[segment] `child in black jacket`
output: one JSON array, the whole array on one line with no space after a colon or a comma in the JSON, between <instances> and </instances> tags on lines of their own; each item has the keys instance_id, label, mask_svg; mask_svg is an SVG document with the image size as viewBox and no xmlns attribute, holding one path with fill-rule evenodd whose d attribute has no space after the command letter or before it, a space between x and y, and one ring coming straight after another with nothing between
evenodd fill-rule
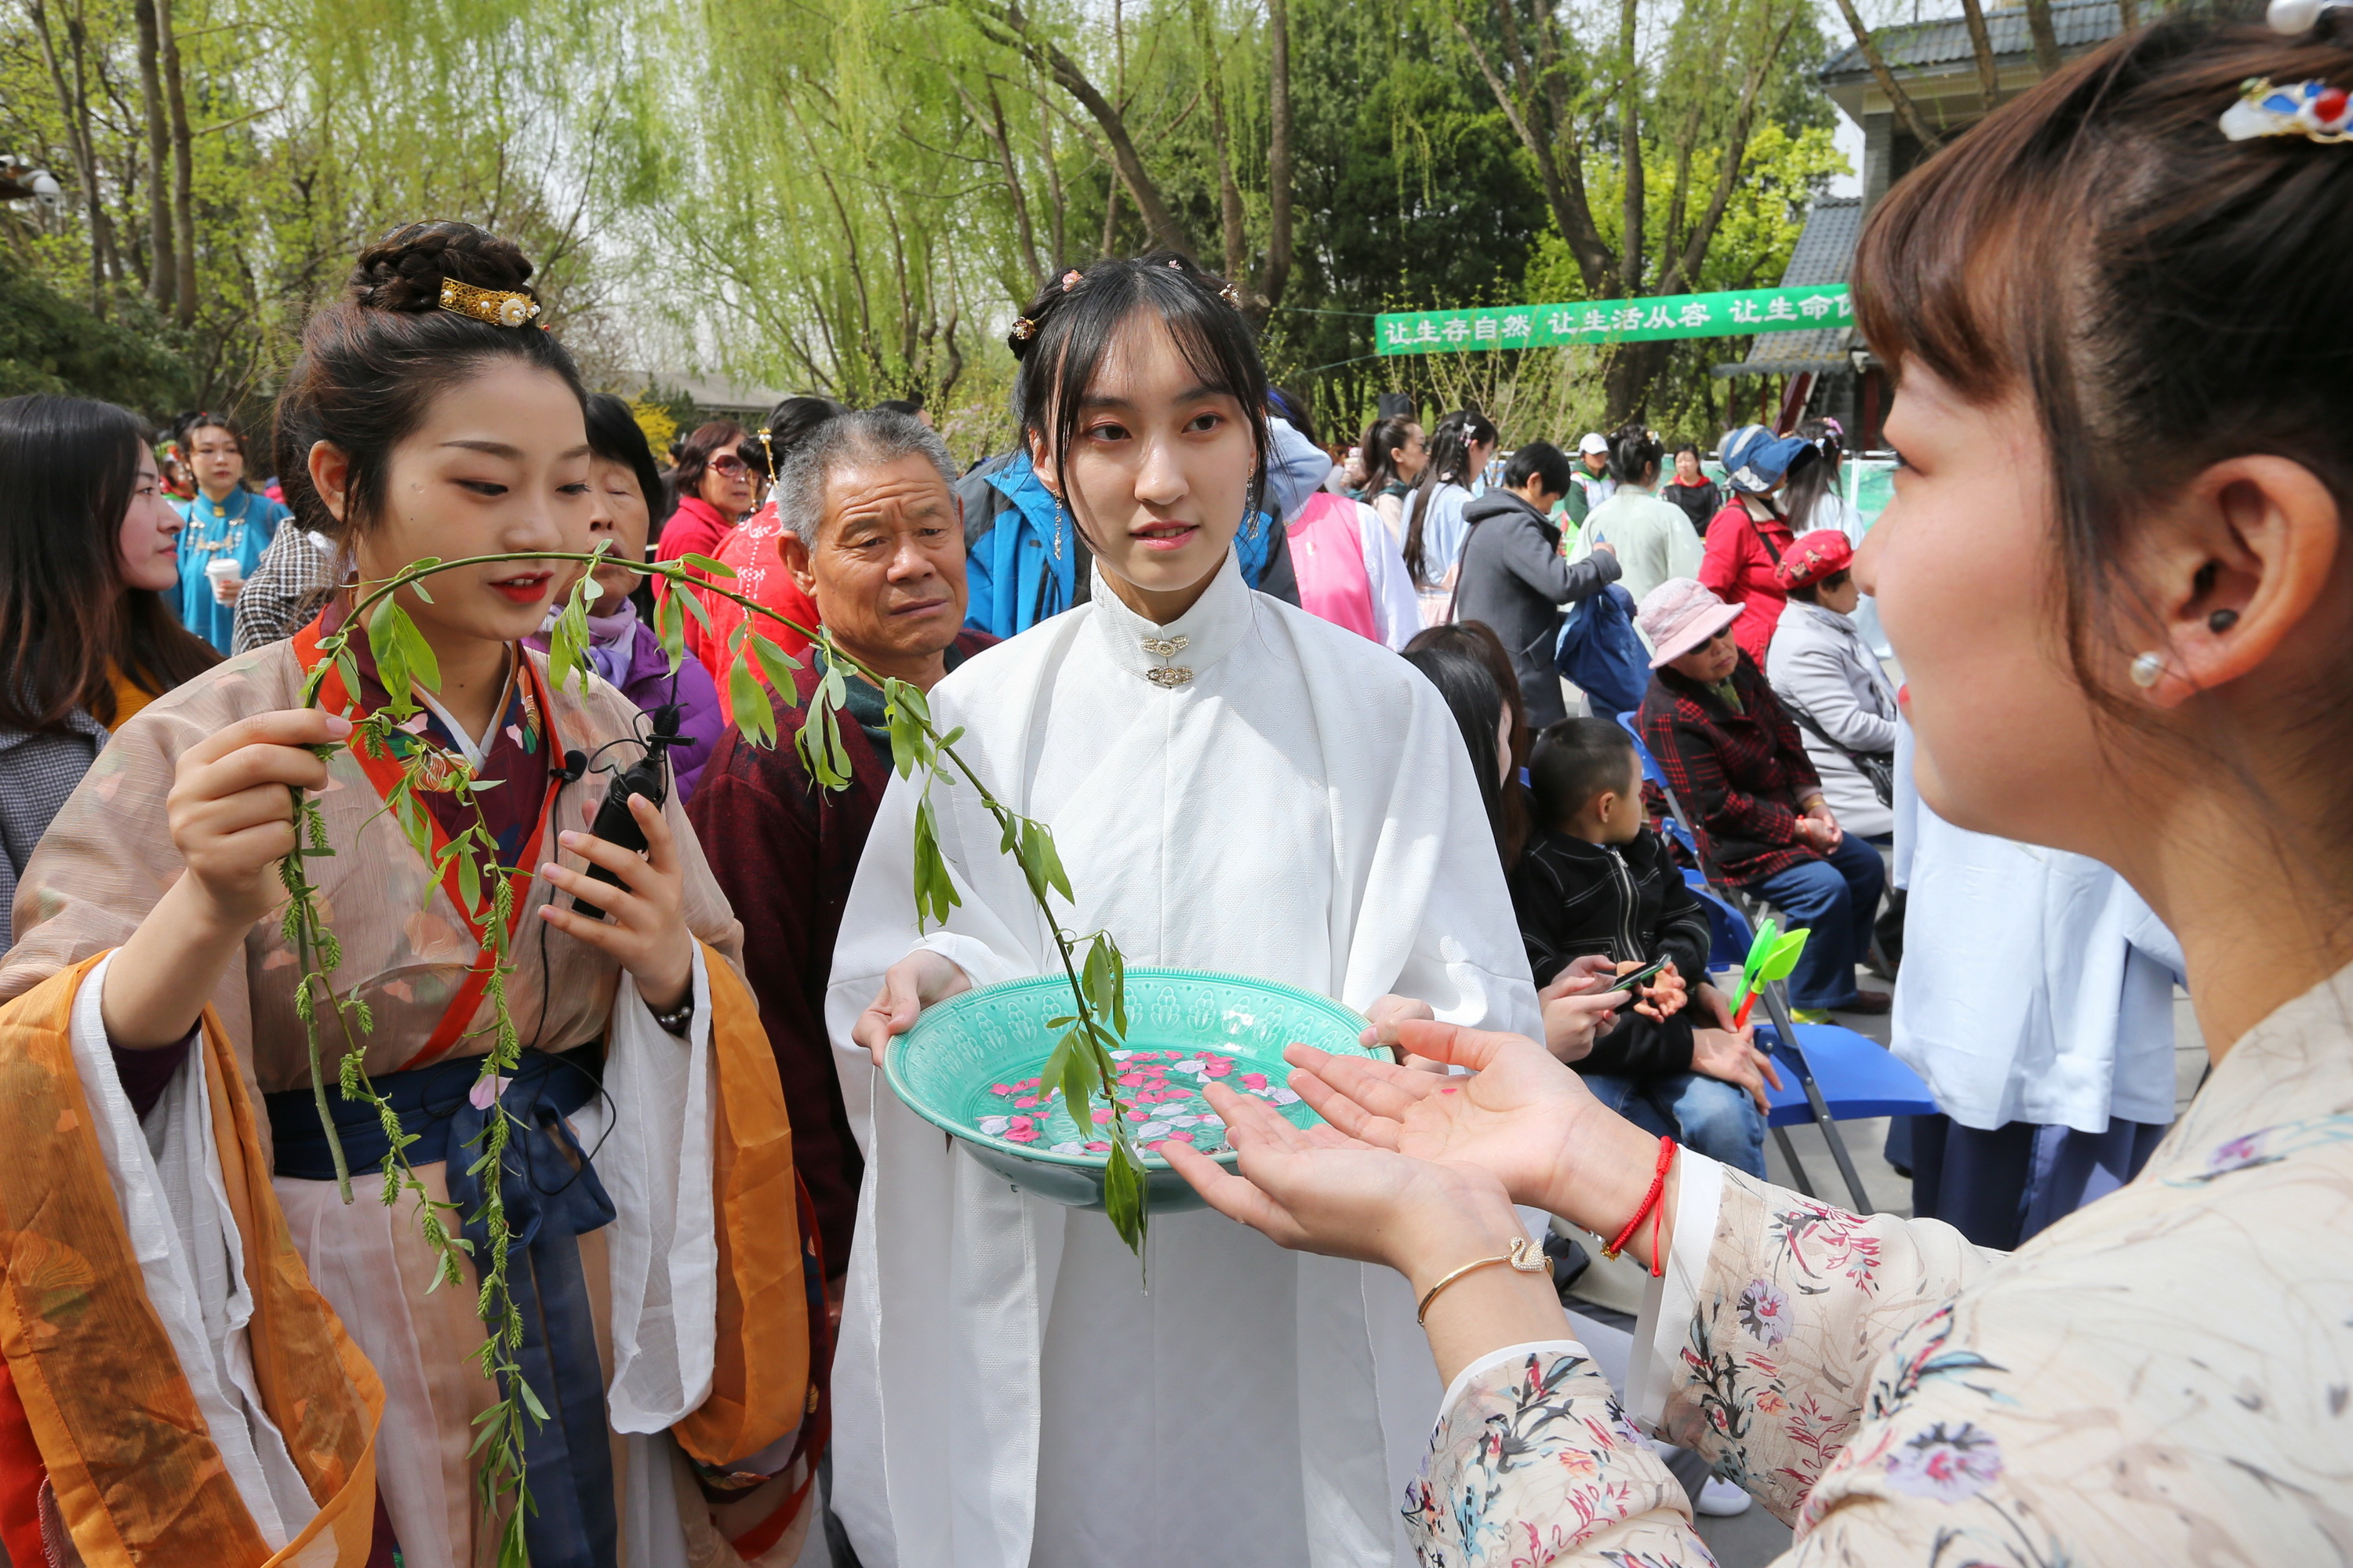
<instances>
[{"instance_id":1,"label":"child in black jacket","mask_svg":"<svg viewBox=\"0 0 2353 1568\"><path fill-rule=\"evenodd\" d=\"M1515 912L1537 985L1546 986L1574 959L1599 955L1625 967L1666 956L1689 991L1687 1006L1669 987L1647 996L1646 1011L1627 1010L1575 1065L1597 1095L1645 1128L1672 1135L1702 1153L1762 1177L1766 1077L1779 1078L1747 1031L1732 1032L1728 1001L1705 978L1712 935L1705 907L1687 885L1642 810L1640 766L1630 737L1608 720L1581 717L1549 726L1540 736L1529 766L1539 828L1509 879Z\"/></svg>"}]
</instances>

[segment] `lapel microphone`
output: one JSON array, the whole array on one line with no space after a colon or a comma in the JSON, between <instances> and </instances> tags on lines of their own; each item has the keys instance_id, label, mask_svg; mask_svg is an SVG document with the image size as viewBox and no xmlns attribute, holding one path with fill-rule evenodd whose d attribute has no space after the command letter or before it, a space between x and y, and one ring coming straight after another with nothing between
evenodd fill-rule
<instances>
[{"instance_id":1,"label":"lapel microphone","mask_svg":"<svg viewBox=\"0 0 2353 1568\"><path fill-rule=\"evenodd\" d=\"M644 756L628 769L612 777L591 830L596 838L642 853L647 847L645 837L628 805L631 795L642 796L658 807L665 802L668 790L667 749L680 741L681 707L673 703L656 709ZM586 876L617 887L623 885L618 874L601 865L590 865ZM592 919L603 919L606 911L576 895L571 908ZM575 778L573 758L578 758L580 773L586 772L586 758L576 752L566 754L565 777Z\"/></svg>"}]
</instances>

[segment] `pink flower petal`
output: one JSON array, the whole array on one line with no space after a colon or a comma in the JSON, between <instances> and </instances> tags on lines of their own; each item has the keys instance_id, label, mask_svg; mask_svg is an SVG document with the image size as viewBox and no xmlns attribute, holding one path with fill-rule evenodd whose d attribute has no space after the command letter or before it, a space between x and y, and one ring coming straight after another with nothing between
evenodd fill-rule
<instances>
[{"instance_id":1,"label":"pink flower petal","mask_svg":"<svg viewBox=\"0 0 2353 1568\"><path fill-rule=\"evenodd\" d=\"M493 1076L476 1080L468 1093L470 1102L477 1110L488 1110L512 1081L510 1077Z\"/></svg>"},{"instance_id":2,"label":"pink flower petal","mask_svg":"<svg viewBox=\"0 0 2353 1568\"><path fill-rule=\"evenodd\" d=\"M1262 1089L1267 1086L1268 1079L1264 1074L1257 1073L1250 1073L1242 1075L1241 1082L1250 1089Z\"/></svg>"}]
</instances>

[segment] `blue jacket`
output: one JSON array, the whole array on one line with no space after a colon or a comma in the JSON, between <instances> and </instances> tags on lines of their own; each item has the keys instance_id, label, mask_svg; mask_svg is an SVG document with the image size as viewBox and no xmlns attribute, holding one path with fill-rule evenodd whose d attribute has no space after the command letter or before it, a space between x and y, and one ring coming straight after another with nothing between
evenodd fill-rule
<instances>
[{"instance_id":1,"label":"blue jacket","mask_svg":"<svg viewBox=\"0 0 2353 1568\"><path fill-rule=\"evenodd\" d=\"M1066 510L1060 511L1032 469L1026 450L983 461L955 487L962 506L967 547L968 629L1009 638L1086 599L1089 579L1080 570L1087 553ZM1241 575L1250 586L1297 605L1298 592L1283 525L1262 513L1254 514L1237 535L1234 547Z\"/></svg>"}]
</instances>

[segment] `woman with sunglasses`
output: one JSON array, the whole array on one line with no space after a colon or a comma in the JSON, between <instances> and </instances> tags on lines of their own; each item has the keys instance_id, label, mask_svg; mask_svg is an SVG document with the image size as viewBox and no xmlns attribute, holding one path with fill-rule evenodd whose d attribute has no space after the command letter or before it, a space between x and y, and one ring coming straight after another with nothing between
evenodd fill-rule
<instances>
[{"instance_id":1,"label":"woman with sunglasses","mask_svg":"<svg viewBox=\"0 0 2353 1568\"><path fill-rule=\"evenodd\" d=\"M1831 1009L1883 1014L1891 1007L1888 994L1858 991L1854 968L1867 951L1886 873L1877 852L1838 822L1799 731L1762 673L1734 638L1743 610L1693 578L1673 578L1652 590L1641 604L1636 625L1653 650L1653 677L1640 710L1642 738L1690 819L1713 875L1758 895L1780 911L1787 927L1810 927L1813 934L1789 982L1790 1005L1800 1022L1826 1022Z\"/></svg>"},{"instance_id":2,"label":"woman with sunglasses","mask_svg":"<svg viewBox=\"0 0 2353 1568\"><path fill-rule=\"evenodd\" d=\"M730 420L713 420L698 427L681 447L678 461L668 478L672 509L666 521L658 521L656 560L672 561L691 554L715 557L720 546L754 504L755 459L759 449L741 425ZM685 631L690 652L701 660L704 632L701 621L690 615ZM668 581L658 577L651 583L657 603L667 596Z\"/></svg>"}]
</instances>

